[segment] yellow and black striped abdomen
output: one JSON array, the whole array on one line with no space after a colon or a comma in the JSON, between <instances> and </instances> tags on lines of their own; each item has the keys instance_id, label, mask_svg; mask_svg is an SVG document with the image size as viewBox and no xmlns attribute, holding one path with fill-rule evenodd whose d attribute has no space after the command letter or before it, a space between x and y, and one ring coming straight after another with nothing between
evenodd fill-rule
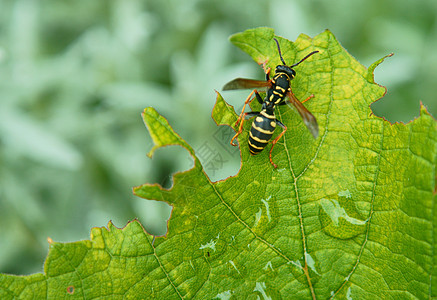
<instances>
[{"instance_id":1,"label":"yellow and black striped abdomen","mask_svg":"<svg viewBox=\"0 0 437 300\"><path fill-rule=\"evenodd\" d=\"M276 126L275 117L274 115L270 115L263 111L254 119L251 128L249 132L249 138L248 142L249 146L249 150L252 155L255 155L262 151L267 145L272 136Z\"/></svg>"}]
</instances>

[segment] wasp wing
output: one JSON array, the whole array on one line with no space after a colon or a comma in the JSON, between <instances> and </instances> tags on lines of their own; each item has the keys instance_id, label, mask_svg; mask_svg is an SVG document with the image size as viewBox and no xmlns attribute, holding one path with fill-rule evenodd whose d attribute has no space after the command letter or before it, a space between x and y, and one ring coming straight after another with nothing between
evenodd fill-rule
<instances>
[{"instance_id":1,"label":"wasp wing","mask_svg":"<svg viewBox=\"0 0 437 300\"><path fill-rule=\"evenodd\" d=\"M297 99L290 89L287 94L290 100L287 104L291 103L297 110L301 116L303 120L304 123L315 139L318 137L319 133L318 124L316 119L312 113L307 110L301 102Z\"/></svg>"},{"instance_id":2,"label":"wasp wing","mask_svg":"<svg viewBox=\"0 0 437 300\"><path fill-rule=\"evenodd\" d=\"M223 88L223 90L227 90L246 89L252 89L257 88L270 87L271 85L271 81L257 80L241 78L237 78L227 83Z\"/></svg>"}]
</instances>

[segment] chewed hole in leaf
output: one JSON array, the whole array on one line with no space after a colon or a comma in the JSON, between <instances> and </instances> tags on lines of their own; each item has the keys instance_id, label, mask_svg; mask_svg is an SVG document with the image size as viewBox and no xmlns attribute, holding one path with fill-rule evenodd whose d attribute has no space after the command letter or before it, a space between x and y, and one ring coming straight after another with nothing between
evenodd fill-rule
<instances>
[{"instance_id":1,"label":"chewed hole in leaf","mask_svg":"<svg viewBox=\"0 0 437 300\"><path fill-rule=\"evenodd\" d=\"M192 168L194 164L193 158L191 157L190 153L183 148L179 146L166 146L157 150L153 155L152 164L160 167L155 169L152 165L154 179L153 177L148 180L150 182L155 182L159 184L164 188L169 189L173 184L172 175L178 172L182 172L188 170Z\"/></svg>"},{"instance_id":2,"label":"chewed hole in leaf","mask_svg":"<svg viewBox=\"0 0 437 300\"><path fill-rule=\"evenodd\" d=\"M155 168L152 166L154 177L149 179L148 181L158 184L165 189L171 189L173 185L173 178L174 174L183 172L190 169L194 166L194 162L193 158L187 150L179 146L171 145L169 146L161 147L154 152L153 157L152 164L161 166L159 168ZM171 214L172 207L165 202L148 200L150 201L146 201L136 198L134 204L136 215L141 221L146 231L152 235L163 236L167 234L167 223Z\"/></svg>"},{"instance_id":3,"label":"chewed hole in leaf","mask_svg":"<svg viewBox=\"0 0 437 300\"><path fill-rule=\"evenodd\" d=\"M134 200L133 204L137 215L147 232L152 235L159 236L163 236L167 234L167 223L170 217L172 208L171 206L164 202L151 200L145 201L139 198Z\"/></svg>"}]
</instances>

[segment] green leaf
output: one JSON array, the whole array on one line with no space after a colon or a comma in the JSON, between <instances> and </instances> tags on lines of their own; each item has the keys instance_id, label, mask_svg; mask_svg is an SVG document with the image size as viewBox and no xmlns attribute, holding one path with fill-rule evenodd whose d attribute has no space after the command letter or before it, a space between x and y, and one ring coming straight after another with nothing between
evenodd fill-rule
<instances>
[{"instance_id":1,"label":"green leaf","mask_svg":"<svg viewBox=\"0 0 437 300\"><path fill-rule=\"evenodd\" d=\"M78 298L109 297L119 298L200 299L259 298L265 299L298 298L306 299L347 298L359 299L390 298L429 298L437 296L435 241L437 237L435 228L437 212L434 204L437 154L437 123L421 105L419 118L407 124L398 123L392 124L372 114L369 105L385 94L385 89L373 82L373 70L383 59L366 69L344 50L328 30L312 39L302 34L294 43L278 37L285 62L292 64L314 50L321 51L295 68L297 75L291 87L299 100L311 94L316 96L304 104L318 120L321 133L315 141L295 111L285 106L276 108L276 115L289 129L274 148L273 155L277 170L270 165L267 149L255 156L250 156L247 147L247 138L250 121L244 123L244 132L237 138L241 148L242 166L237 175L218 182L210 182L193 150L153 108L145 109L143 117L155 144L150 154L160 147L168 145L179 145L190 151L195 163L192 169L174 175L172 189L165 189L156 184L147 184L134 188L135 194L143 198L164 201L173 206L166 237L149 236L136 220L120 230L110 223L108 229L94 228L90 240L65 244L51 242L43 274L24 276L0 275L0 298L58 298L72 295ZM257 62L273 69L280 63L272 29L259 28L234 35L230 40L251 55ZM217 123L234 127L237 115L218 92L213 117Z\"/></svg>"}]
</instances>

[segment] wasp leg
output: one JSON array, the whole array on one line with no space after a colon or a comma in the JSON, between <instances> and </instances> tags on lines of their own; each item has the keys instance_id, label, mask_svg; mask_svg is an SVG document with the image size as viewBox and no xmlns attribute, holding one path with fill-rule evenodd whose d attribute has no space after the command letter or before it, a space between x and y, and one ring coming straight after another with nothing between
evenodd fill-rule
<instances>
[{"instance_id":1,"label":"wasp leg","mask_svg":"<svg viewBox=\"0 0 437 300\"><path fill-rule=\"evenodd\" d=\"M305 99L306 100L301 101L301 103L304 103L312 98L316 97L312 94L310 96ZM291 103L288 101L284 101L282 102L276 105L279 105L277 106L288 104L286 103Z\"/></svg>"},{"instance_id":2,"label":"wasp leg","mask_svg":"<svg viewBox=\"0 0 437 300\"><path fill-rule=\"evenodd\" d=\"M276 119L275 120L276 124L283 128L283 131L273 140L271 149L270 150L269 155L269 159L274 168L277 168L277 165L273 162L272 157L272 151L274 147L277 142L284 134L287 130L287 128L283 123Z\"/></svg>"},{"instance_id":3,"label":"wasp leg","mask_svg":"<svg viewBox=\"0 0 437 300\"><path fill-rule=\"evenodd\" d=\"M264 101L260 95L257 90L254 90L257 101L261 104L263 104Z\"/></svg>"},{"instance_id":4,"label":"wasp leg","mask_svg":"<svg viewBox=\"0 0 437 300\"><path fill-rule=\"evenodd\" d=\"M269 81L270 79L269 74L271 70L271 68L270 67L266 68L266 65L268 61L267 60L262 63L262 67L266 75L266 81Z\"/></svg>"},{"instance_id":5,"label":"wasp leg","mask_svg":"<svg viewBox=\"0 0 437 300\"><path fill-rule=\"evenodd\" d=\"M232 139L231 140L230 144L234 146L237 146L233 142L238 135L242 132L243 123L245 118L249 115L250 117L259 114L259 112L254 112L244 113L245 107L246 105L250 103L253 99L251 99L252 95L255 94L255 97L260 104L264 102L262 98L259 94L257 90L255 89L250 93L245 102L243 106L242 112L240 114L235 124L237 126L240 121L239 129Z\"/></svg>"},{"instance_id":6,"label":"wasp leg","mask_svg":"<svg viewBox=\"0 0 437 300\"><path fill-rule=\"evenodd\" d=\"M252 91L249 95L245 101L241 112L235 124L236 127L242 118L244 113L245 107L246 105L252 101L252 99L251 98L254 93L258 93L256 89Z\"/></svg>"},{"instance_id":7,"label":"wasp leg","mask_svg":"<svg viewBox=\"0 0 437 300\"><path fill-rule=\"evenodd\" d=\"M269 66L269 68L265 70L266 77L266 81L270 81L270 77L269 74L271 69Z\"/></svg>"},{"instance_id":8,"label":"wasp leg","mask_svg":"<svg viewBox=\"0 0 437 300\"><path fill-rule=\"evenodd\" d=\"M231 140L230 144L233 146L237 146L238 145L233 143L233 142L243 130L243 126L244 120L252 117L255 116L259 115L260 112L247 112L249 113L244 113L243 116L242 120L240 124L238 132L237 132Z\"/></svg>"},{"instance_id":9,"label":"wasp leg","mask_svg":"<svg viewBox=\"0 0 437 300\"><path fill-rule=\"evenodd\" d=\"M312 93L309 97L302 101L300 102L303 103L304 103L314 97L314 96Z\"/></svg>"}]
</instances>

